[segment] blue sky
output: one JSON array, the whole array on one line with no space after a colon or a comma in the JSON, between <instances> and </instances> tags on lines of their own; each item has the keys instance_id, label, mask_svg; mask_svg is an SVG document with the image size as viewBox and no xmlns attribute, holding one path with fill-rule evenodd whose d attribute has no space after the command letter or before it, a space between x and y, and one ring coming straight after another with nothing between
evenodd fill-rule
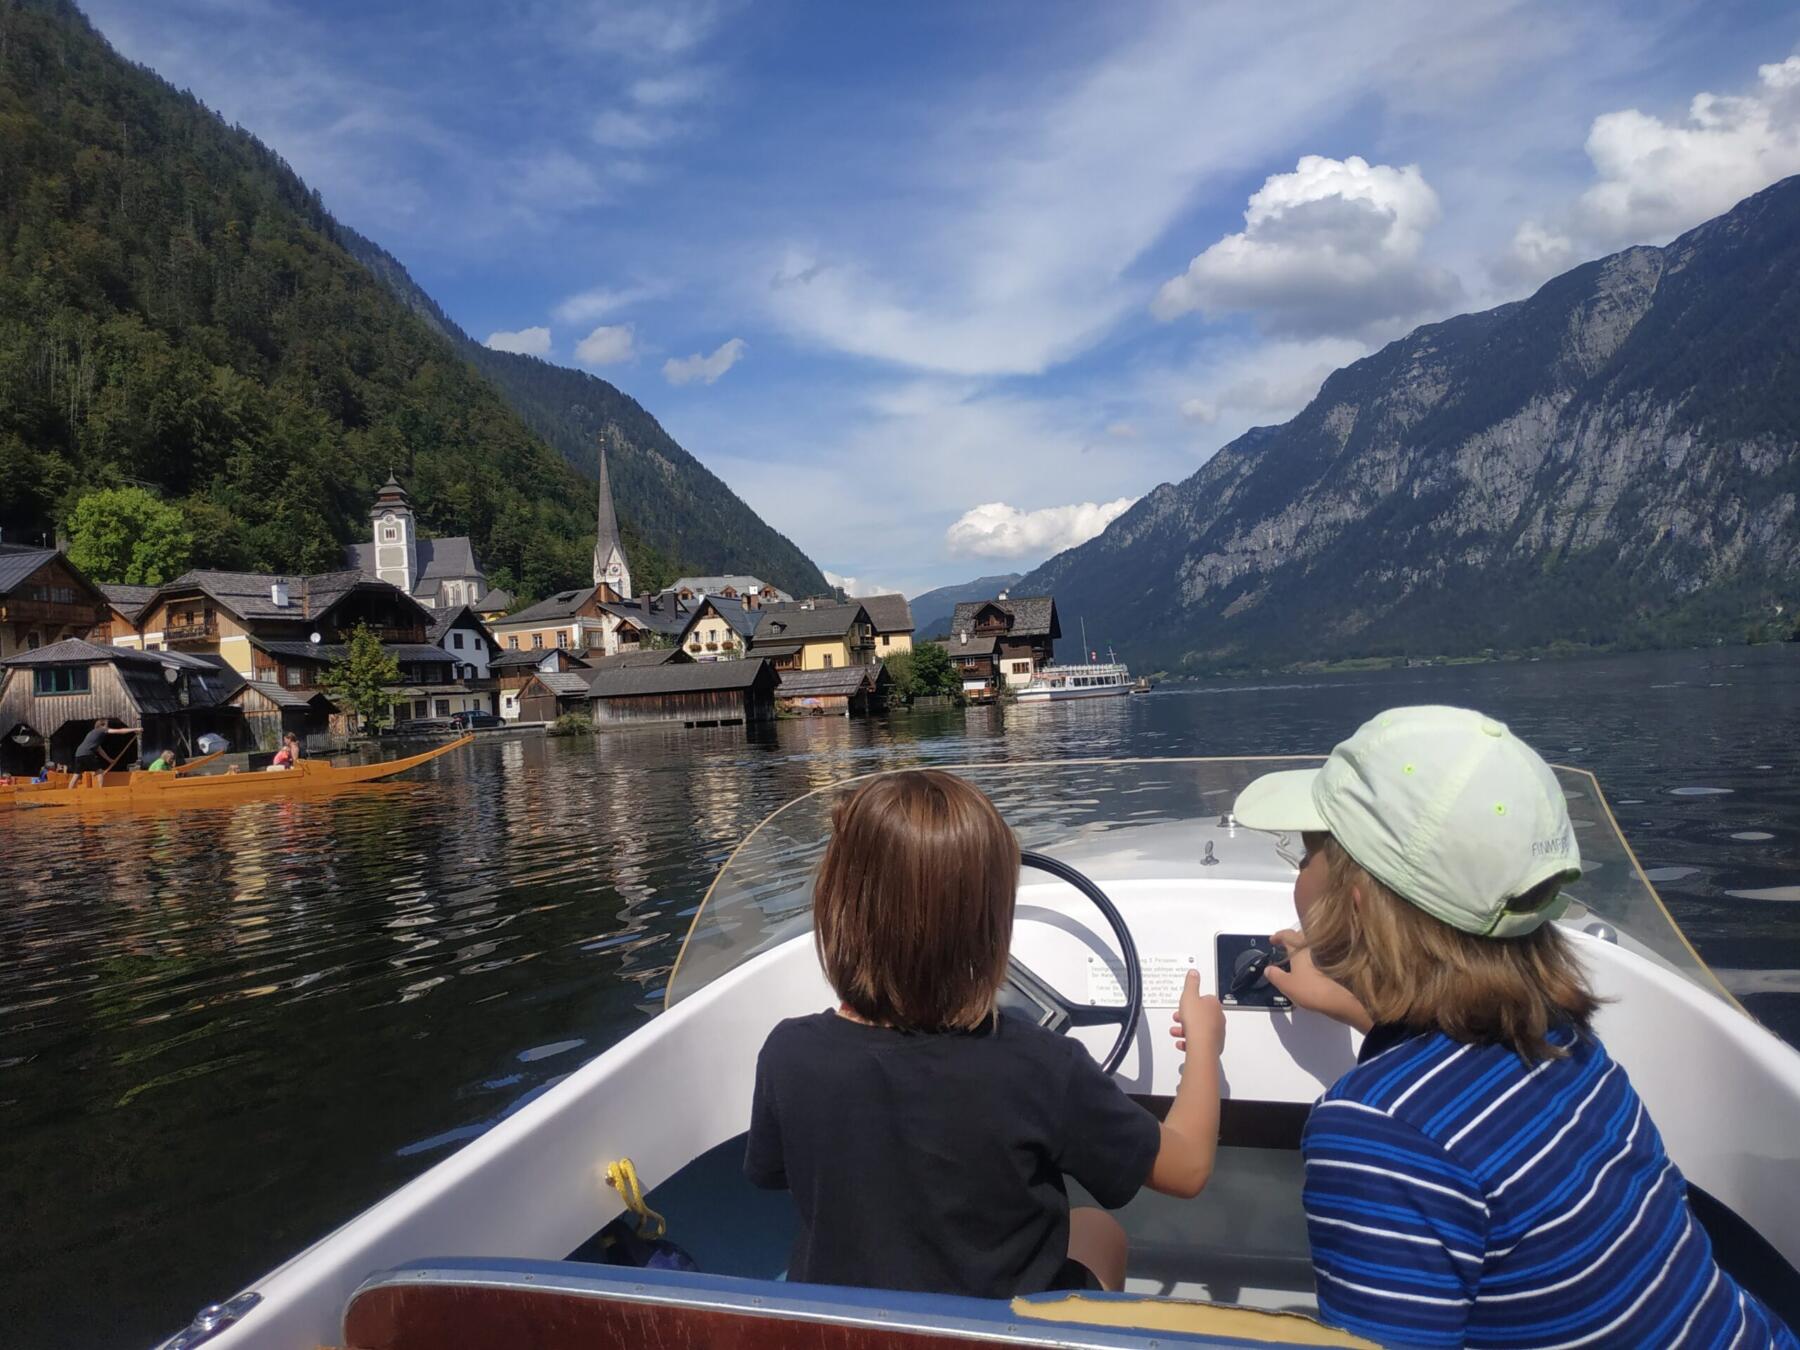
<instances>
[{"instance_id":1,"label":"blue sky","mask_svg":"<svg viewBox=\"0 0 1800 1350\"><path fill-rule=\"evenodd\" d=\"M757 511L852 588L920 590L986 573L1025 569L1088 535L1156 483L1184 478L1245 427L1291 417L1329 371L1424 321L1518 297L1566 266L1631 242L1661 242L1800 166L1800 17L1791 4L1300 3L834 5L696 0L439 0L423 5L296 0L87 0L85 8L114 45L257 134L291 162L340 218L383 244L470 334L598 373L636 397Z\"/></svg>"}]
</instances>

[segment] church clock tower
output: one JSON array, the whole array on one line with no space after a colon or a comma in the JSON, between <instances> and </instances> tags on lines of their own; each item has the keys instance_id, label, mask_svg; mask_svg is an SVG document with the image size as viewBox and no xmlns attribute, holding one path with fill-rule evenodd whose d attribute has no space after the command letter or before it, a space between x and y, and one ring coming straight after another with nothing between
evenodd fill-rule
<instances>
[{"instance_id":1,"label":"church clock tower","mask_svg":"<svg viewBox=\"0 0 1800 1350\"><path fill-rule=\"evenodd\" d=\"M375 574L378 579L389 582L410 595L417 579L417 546L415 522L407 494L391 471L389 478L379 491L371 512L373 531Z\"/></svg>"},{"instance_id":2,"label":"church clock tower","mask_svg":"<svg viewBox=\"0 0 1800 1350\"><path fill-rule=\"evenodd\" d=\"M632 594L631 577L618 526L610 484L608 446L617 436L617 429L609 426L599 437L599 469L596 541L593 558L593 580L596 587L604 586L612 591L614 600L628 600Z\"/></svg>"}]
</instances>

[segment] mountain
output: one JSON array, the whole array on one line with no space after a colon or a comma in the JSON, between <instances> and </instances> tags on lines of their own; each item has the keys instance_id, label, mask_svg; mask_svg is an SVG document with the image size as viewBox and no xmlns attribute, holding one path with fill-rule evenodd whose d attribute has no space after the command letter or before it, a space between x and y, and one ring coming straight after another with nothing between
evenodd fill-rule
<instances>
[{"instance_id":1,"label":"mountain","mask_svg":"<svg viewBox=\"0 0 1800 1350\"><path fill-rule=\"evenodd\" d=\"M609 473L619 506L658 549L678 560L687 574L701 575L746 574L758 576L794 594L818 594L830 589L816 566L793 543L765 523L720 480L675 441L639 403L603 379L528 356L491 350L472 339L416 284L400 262L375 243L340 224L338 240L401 301L442 336L500 391L529 427L583 474L597 473L597 436L606 425L616 426L624 443L609 455Z\"/></svg>"},{"instance_id":2,"label":"mountain","mask_svg":"<svg viewBox=\"0 0 1800 1350\"><path fill-rule=\"evenodd\" d=\"M914 597L910 602L916 633L921 637L945 635L956 605L965 601L992 598L1001 591L1012 589L1022 574L1012 573L978 578L969 582L942 587Z\"/></svg>"},{"instance_id":3,"label":"mountain","mask_svg":"<svg viewBox=\"0 0 1800 1350\"><path fill-rule=\"evenodd\" d=\"M1557 276L1528 299L1426 326L1330 376L1312 402L1288 424L1247 431L1181 484L1158 486L1093 540L1057 556L1019 582L1018 592L1053 592L1063 613L1085 612L1091 635L1142 666L1201 672L1362 655L1450 654L1574 645L1650 645L1732 638L1800 596L1800 177L1784 180L1662 248L1634 247Z\"/></svg>"},{"instance_id":4,"label":"mountain","mask_svg":"<svg viewBox=\"0 0 1800 1350\"><path fill-rule=\"evenodd\" d=\"M339 224L277 155L150 71L121 59L68 0L8 0L0 6L0 529L67 520L76 498L94 487L127 483L149 487L181 508L201 566L309 572L341 566L342 544L366 537L369 501L390 468L401 473L428 533L469 535L495 584L538 595L588 579L594 526L593 484L536 434L454 344L404 306L341 245ZM641 580L666 580L684 558L637 466L621 503L622 529ZM804 563L769 579L801 586L818 575ZM704 472L689 459L670 478L685 482ZM733 564L772 561L754 551Z\"/></svg>"}]
</instances>

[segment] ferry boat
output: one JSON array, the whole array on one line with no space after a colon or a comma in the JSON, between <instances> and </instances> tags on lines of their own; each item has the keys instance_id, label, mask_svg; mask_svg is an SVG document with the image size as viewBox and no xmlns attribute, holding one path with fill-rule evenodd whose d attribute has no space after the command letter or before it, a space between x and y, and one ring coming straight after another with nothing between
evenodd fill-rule
<instances>
[{"instance_id":1,"label":"ferry boat","mask_svg":"<svg viewBox=\"0 0 1800 1350\"><path fill-rule=\"evenodd\" d=\"M1123 696L1132 691L1132 678L1125 664L1114 660L1077 665L1048 665L1040 669L1030 682L1016 690L1016 700L1021 703L1043 703L1085 698Z\"/></svg>"},{"instance_id":2,"label":"ferry boat","mask_svg":"<svg viewBox=\"0 0 1800 1350\"><path fill-rule=\"evenodd\" d=\"M1240 828L1229 813L1238 791L1272 768L1318 763L1297 759L1070 761L957 768L993 800L1027 849L1004 1004L1080 1041L1125 1090L1153 1109L1172 1099L1183 1058L1161 1029L1187 967L1199 968L1203 991L1227 995L1220 1157L1202 1199L1182 1202L1145 1192L1117 1214L1132 1239L1125 1293L990 1300L794 1284L783 1279L795 1218L788 1195L754 1190L741 1172L758 1049L777 1021L835 1005L811 935L812 879L846 783L815 791L777 810L738 845L700 903L656 1017L394 1193L198 1317L163 1350L426 1350L662 1344L872 1350L926 1347L1368 1345L1319 1323L1301 1197L1300 1134L1314 1100L1354 1063L1360 1039L1346 1026L1239 986L1243 956L1292 923L1297 838ZM1799 1054L1747 1015L1682 936L1631 852L1591 774L1559 768L1585 869L1560 924L1604 1002L1595 1027L1653 1116L1723 1267L1792 1324L1800 1325ZM699 1270L600 1264L598 1235L617 1219L654 1210Z\"/></svg>"}]
</instances>

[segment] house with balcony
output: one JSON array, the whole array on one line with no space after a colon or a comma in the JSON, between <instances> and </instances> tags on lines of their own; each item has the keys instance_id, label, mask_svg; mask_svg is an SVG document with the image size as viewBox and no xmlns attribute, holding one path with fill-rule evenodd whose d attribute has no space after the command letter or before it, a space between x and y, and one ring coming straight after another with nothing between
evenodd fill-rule
<instances>
[{"instance_id":1,"label":"house with balcony","mask_svg":"<svg viewBox=\"0 0 1800 1350\"><path fill-rule=\"evenodd\" d=\"M708 661L738 659L744 655L762 617L762 611L739 600L714 595L702 597L694 601L685 626L676 636L677 645L696 661Z\"/></svg>"},{"instance_id":2,"label":"house with balcony","mask_svg":"<svg viewBox=\"0 0 1800 1350\"><path fill-rule=\"evenodd\" d=\"M877 660L873 624L860 601L835 602L809 600L790 605L764 606L751 642L749 656L766 658L777 671L842 669L849 666L873 664Z\"/></svg>"},{"instance_id":3,"label":"house with balcony","mask_svg":"<svg viewBox=\"0 0 1800 1350\"><path fill-rule=\"evenodd\" d=\"M428 640L443 649L453 661L455 675L463 685L461 705L454 710L498 713L498 689L491 663L502 652L498 643L471 605L462 605L449 610L438 610L439 618L428 633Z\"/></svg>"},{"instance_id":4,"label":"house with balcony","mask_svg":"<svg viewBox=\"0 0 1800 1350\"><path fill-rule=\"evenodd\" d=\"M710 596L740 601L752 610L770 604L793 603L794 597L782 590L753 576L742 575L686 577L678 579L665 589L663 594L672 595L685 605Z\"/></svg>"},{"instance_id":5,"label":"house with balcony","mask_svg":"<svg viewBox=\"0 0 1800 1350\"><path fill-rule=\"evenodd\" d=\"M0 660L38 649L68 638L87 639L110 623L111 612L108 597L57 549L0 543Z\"/></svg>"},{"instance_id":6,"label":"house with balcony","mask_svg":"<svg viewBox=\"0 0 1800 1350\"><path fill-rule=\"evenodd\" d=\"M313 663L283 660L279 652L342 643L360 625L366 626L386 645L424 646L436 617L417 600L392 585L349 571L290 578L269 574L195 570L159 588L137 615L137 636L141 647L218 655L247 679L292 678L301 687L300 676L289 676L285 666Z\"/></svg>"},{"instance_id":7,"label":"house with balcony","mask_svg":"<svg viewBox=\"0 0 1800 1350\"><path fill-rule=\"evenodd\" d=\"M977 702L996 697L1003 688L1026 685L1053 658L1054 642L1061 637L1059 620L1052 596L1013 598L1003 591L996 599L958 603L952 615L947 653L962 675L964 696Z\"/></svg>"},{"instance_id":8,"label":"house with balcony","mask_svg":"<svg viewBox=\"0 0 1800 1350\"><path fill-rule=\"evenodd\" d=\"M580 654L604 654L617 648L618 619L607 612L608 603L618 598L603 584L560 592L488 625L502 651L539 651L560 649Z\"/></svg>"}]
</instances>

